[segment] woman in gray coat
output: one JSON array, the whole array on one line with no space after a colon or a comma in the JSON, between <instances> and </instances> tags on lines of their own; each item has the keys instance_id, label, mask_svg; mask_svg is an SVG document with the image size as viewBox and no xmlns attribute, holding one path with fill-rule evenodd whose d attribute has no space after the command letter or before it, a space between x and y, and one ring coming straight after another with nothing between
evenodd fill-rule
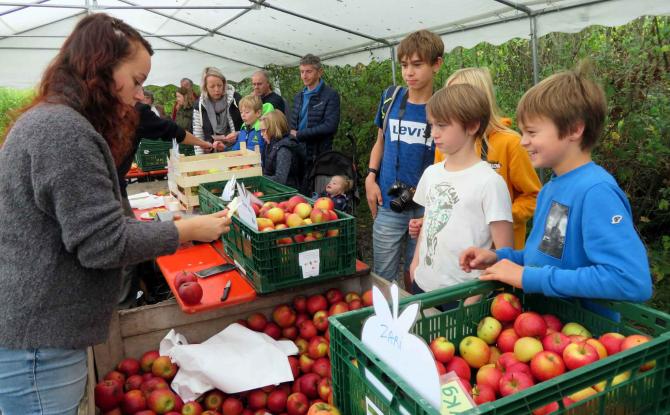
<instances>
[{"instance_id":1,"label":"woman in gray coat","mask_svg":"<svg viewBox=\"0 0 670 415\"><path fill-rule=\"evenodd\" d=\"M74 414L84 391L86 376L85 347L106 341L111 316L118 298L122 267L174 252L180 243L191 240L212 241L228 230L229 222L224 212L171 223L142 223L124 216L116 168L131 150L138 118L134 105L143 98L142 84L150 71L152 48L138 32L120 20L97 13L83 18L77 25L43 75L36 97L11 128L0 151L0 305L0 409L2 415Z\"/></svg>"}]
</instances>

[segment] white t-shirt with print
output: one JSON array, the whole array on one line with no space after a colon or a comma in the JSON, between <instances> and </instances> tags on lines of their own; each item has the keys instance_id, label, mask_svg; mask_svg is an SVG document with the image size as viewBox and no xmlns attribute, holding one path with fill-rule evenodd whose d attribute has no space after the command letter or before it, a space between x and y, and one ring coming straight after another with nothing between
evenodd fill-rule
<instances>
[{"instance_id":1,"label":"white t-shirt with print","mask_svg":"<svg viewBox=\"0 0 670 415\"><path fill-rule=\"evenodd\" d=\"M480 276L480 271L465 272L460 268L458 260L461 252L471 246L491 249L492 239L489 224L496 221L512 221L511 202L508 190L502 177L492 169L488 163L482 161L470 167L456 172L446 171L443 162L436 163L425 170L418 184L413 200L425 208L424 220L419 248L419 262L415 274L416 283L424 292L455 285Z\"/></svg>"}]
</instances>

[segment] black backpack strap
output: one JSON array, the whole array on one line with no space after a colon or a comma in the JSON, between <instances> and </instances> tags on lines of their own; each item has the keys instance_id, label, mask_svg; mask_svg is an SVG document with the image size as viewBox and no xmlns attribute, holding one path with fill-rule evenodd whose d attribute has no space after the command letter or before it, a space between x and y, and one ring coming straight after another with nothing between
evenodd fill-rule
<instances>
[{"instance_id":1,"label":"black backpack strap","mask_svg":"<svg viewBox=\"0 0 670 415\"><path fill-rule=\"evenodd\" d=\"M388 113L396 98L398 94L402 89L402 87L394 85L387 88L384 93L384 99L382 105L381 118L382 116L382 137L384 137L388 122L387 121L387 117Z\"/></svg>"}]
</instances>

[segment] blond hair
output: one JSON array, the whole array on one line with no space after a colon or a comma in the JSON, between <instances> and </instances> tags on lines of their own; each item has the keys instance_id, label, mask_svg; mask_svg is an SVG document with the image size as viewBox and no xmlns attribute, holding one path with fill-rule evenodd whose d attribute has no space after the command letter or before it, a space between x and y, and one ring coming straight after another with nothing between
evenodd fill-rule
<instances>
[{"instance_id":1,"label":"blond hair","mask_svg":"<svg viewBox=\"0 0 670 415\"><path fill-rule=\"evenodd\" d=\"M489 69L485 67L472 67L458 70L451 74L445 83L445 86L460 84L469 84L483 91L488 101L490 110L490 117L487 129L487 135L494 131L505 131L511 133L518 134L503 124L501 113L496 101L492 78Z\"/></svg>"},{"instance_id":2,"label":"blond hair","mask_svg":"<svg viewBox=\"0 0 670 415\"><path fill-rule=\"evenodd\" d=\"M347 193L353 186L353 182L348 176L342 175L336 175L332 177L334 178L337 177L342 179L343 183L343 190L342 188L343 193Z\"/></svg>"},{"instance_id":3,"label":"blond hair","mask_svg":"<svg viewBox=\"0 0 670 415\"><path fill-rule=\"evenodd\" d=\"M416 53L421 60L430 64L436 63L438 59L443 57L444 53L444 44L441 37L427 30L420 30L410 34L401 41L397 48L397 52L398 60L401 61L406 58L409 59Z\"/></svg>"},{"instance_id":4,"label":"blond hair","mask_svg":"<svg viewBox=\"0 0 670 415\"><path fill-rule=\"evenodd\" d=\"M239 109L245 108L250 109L255 112L261 111L263 103L260 97L250 94L240 99L239 105Z\"/></svg>"},{"instance_id":5,"label":"blond hair","mask_svg":"<svg viewBox=\"0 0 670 415\"><path fill-rule=\"evenodd\" d=\"M274 110L267 113L260 118L261 122L265 122L265 128L270 139L281 138L285 136L289 131L288 123L286 117L280 110Z\"/></svg>"},{"instance_id":6,"label":"blond hair","mask_svg":"<svg viewBox=\"0 0 670 415\"><path fill-rule=\"evenodd\" d=\"M465 128L470 128L474 125L478 124L478 128L474 135L475 139L479 139L483 137L489 122L490 114L490 106L487 100L485 93L478 88L468 84L457 84L444 87L435 93L428 102L426 108L427 113L431 116L433 122L439 122L450 123L457 122Z\"/></svg>"},{"instance_id":7,"label":"blond hair","mask_svg":"<svg viewBox=\"0 0 670 415\"><path fill-rule=\"evenodd\" d=\"M221 70L215 67L206 67L203 71L201 87L201 95L205 95L208 99L210 98L207 90L207 86L206 82L208 77L216 77L222 80L224 87L224 96L225 94L226 79Z\"/></svg>"},{"instance_id":8,"label":"blond hair","mask_svg":"<svg viewBox=\"0 0 670 415\"><path fill-rule=\"evenodd\" d=\"M556 126L561 138L566 136L575 131L579 123L584 123L584 128L580 145L582 150L587 150L594 147L602 132L607 112L606 96L601 86L590 78L591 71L588 62L581 62L575 69L557 73L545 79L527 91L520 100L517 107L517 118L520 124L527 123L529 119L544 117L552 121Z\"/></svg>"}]
</instances>

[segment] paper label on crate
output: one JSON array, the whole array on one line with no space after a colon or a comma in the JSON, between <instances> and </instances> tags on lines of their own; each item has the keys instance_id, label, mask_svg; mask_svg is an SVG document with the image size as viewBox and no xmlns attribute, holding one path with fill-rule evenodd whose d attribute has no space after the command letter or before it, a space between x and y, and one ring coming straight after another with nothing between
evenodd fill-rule
<instances>
[{"instance_id":1,"label":"paper label on crate","mask_svg":"<svg viewBox=\"0 0 670 415\"><path fill-rule=\"evenodd\" d=\"M440 398L441 402L440 411L442 415L463 413L468 411L476 406L469 393L464 387L455 372L451 371L441 376L440 380L441 386L441 393Z\"/></svg>"},{"instance_id":2,"label":"paper label on crate","mask_svg":"<svg viewBox=\"0 0 670 415\"><path fill-rule=\"evenodd\" d=\"M425 340L410 331L418 316L419 304L413 303L406 306L404 310L399 313L399 296L397 284L390 286L391 298L390 304L378 287L373 286L373 305L375 313L365 321L362 331L361 340L378 358L392 369L416 391L435 408L440 408L440 385L438 372L431 352ZM370 379L370 373L366 372L366 376Z\"/></svg>"},{"instance_id":3,"label":"paper label on crate","mask_svg":"<svg viewBox=\"0 0 670 415\"><path fill-rule=\"evenodd\" d=\"M240 202L237 211L239 218L246 223L251 227L256 230L258 230L257 220L251 204L248 192L238 183L237 185L239 202Z\"/></svg>"},{"instance_id":4,"label":"paper label on crate","mask_svg":"<svg viewBox=\"0 0 670 415\"><path fill-rule=\"evenodd\" d=\"M318 276L320 272L320 254L319 249L312 250L300 252L298 257L299 263L302 269L303 278L306 278Z\"/></svg>"}]
</instances>

